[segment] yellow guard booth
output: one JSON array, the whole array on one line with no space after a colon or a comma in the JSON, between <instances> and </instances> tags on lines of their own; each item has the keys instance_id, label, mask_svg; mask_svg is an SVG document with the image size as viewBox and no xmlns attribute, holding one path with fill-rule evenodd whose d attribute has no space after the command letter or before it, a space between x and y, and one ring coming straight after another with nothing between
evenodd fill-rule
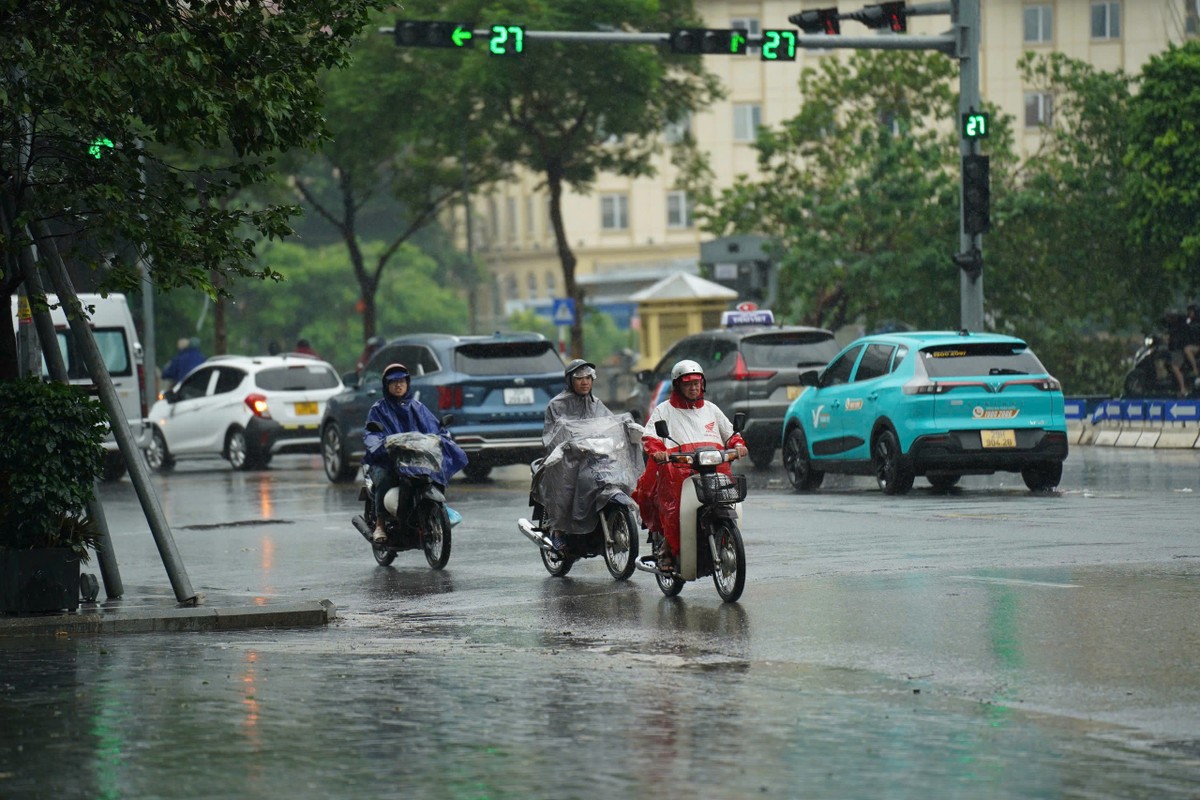
<instances>
[{"instance_id":1,"label":"yellow guard booth","mask_svg":"<svg viewBox=\"0 0 1200 800\"><path fill-rule=\"evenodd\" d=\"M737 292L724 286L684 272L677 272L632 295L630 299L637 303L640 322L641 358L635 369L647 369L655 366L667 349L684 336L720 327L721 315L737 297Z\"/></svg>"}]
</instances>

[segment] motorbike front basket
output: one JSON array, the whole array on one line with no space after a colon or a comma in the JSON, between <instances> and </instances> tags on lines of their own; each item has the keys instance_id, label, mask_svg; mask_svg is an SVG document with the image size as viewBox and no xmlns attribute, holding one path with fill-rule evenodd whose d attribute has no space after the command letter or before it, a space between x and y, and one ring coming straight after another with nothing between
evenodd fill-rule
<instances>
[{"instance_id":1,"label":"motorbike front basket","mask_svg":"<svg viewBox=\"0 0 1200 800\"><path fill-rule=\"evenodd\" d=\"M731 476L721 473L694 476L693 482L698 499L703 505L740 503L744 500L747 492L746 476L742 475Z\"/></svg>"}]
</instances>

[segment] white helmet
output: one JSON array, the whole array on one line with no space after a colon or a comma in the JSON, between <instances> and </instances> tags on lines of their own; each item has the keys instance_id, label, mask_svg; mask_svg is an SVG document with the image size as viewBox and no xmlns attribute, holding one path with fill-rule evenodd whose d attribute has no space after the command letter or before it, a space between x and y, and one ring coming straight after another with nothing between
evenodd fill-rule
<instances>
[{"instance_id":1,"label":"white helmet","mask_svg":"<svg viewBox=\"0 0 1200 800\"><path fill-rule=\"evenodd\" d=\"M703 369L696 361L684 359L676 363L672 369L671 374L673 383L677 381L683 376L691 374L699 374L703 379L704 373Z\"/></svg>"}]
</instances>

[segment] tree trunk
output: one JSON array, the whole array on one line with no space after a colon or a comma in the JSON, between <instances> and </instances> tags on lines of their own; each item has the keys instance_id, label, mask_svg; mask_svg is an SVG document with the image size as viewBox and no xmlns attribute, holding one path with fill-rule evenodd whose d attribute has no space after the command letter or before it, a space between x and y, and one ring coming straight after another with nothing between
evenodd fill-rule
<instances>
[{"instance_id":1,"label":"tree trunk","mask_svg":"<svg viewBox=\"0 0 1200 800\"><path fill-rule=\"evenodd\" d=\"M570 331L570 350L572 358L582 358L584 350L583 311L583 298L576 281L576 270L577 260L569 244L563 219L561 206L563 186L561 173L554 169L547 169L547 182L550 192L550 215L563 275L565 295L574 301L574 315Z\"/></svg>"}]
</instances>

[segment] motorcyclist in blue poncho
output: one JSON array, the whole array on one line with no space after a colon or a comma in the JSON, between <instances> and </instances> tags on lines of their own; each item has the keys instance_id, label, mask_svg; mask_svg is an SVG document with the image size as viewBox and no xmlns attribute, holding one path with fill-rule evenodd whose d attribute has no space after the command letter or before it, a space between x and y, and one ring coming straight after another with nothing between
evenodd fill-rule
<instances>
[{"instance_id":1,"label":"motorcyclist in blue poncho","mask_svg":"<svg viewBox=\"0 0 1200 800\"><path fill-rule=\"evenodd\" d=\"M387 539L381 523L385 516L384 497L391 488L398 487L401 495L400 509L409 508L408 493L411 489L403 474L406 468L401 467L399 473L387 452L386 441L391 434L416 432L439 435L442 441L442 470L431 478L443 491L451 476L463 468L467 462L467 456L451 438L448 432L429 409L409 394L409 373L404 364L392 363L383 370L382 377L384 396L373 404L368 413L367 423L376 422L381 431L364 430L365 451L364 462L370 473L375 488L374 492L376 525L372 537L377 543Z\"/></svg>"}]
</instances>

